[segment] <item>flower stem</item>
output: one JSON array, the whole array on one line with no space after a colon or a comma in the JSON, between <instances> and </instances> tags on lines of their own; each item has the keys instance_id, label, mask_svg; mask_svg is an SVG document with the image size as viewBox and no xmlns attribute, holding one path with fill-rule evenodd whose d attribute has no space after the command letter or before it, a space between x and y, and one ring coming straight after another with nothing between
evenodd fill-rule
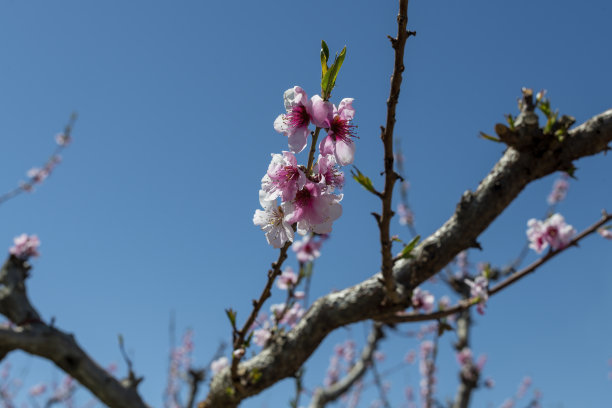
<instances>
[{"instance_id":1,"label":"flower stem","mask_svg":"<svg viewBox=\"0 0 612 408\"><path fill-rule=\"evenodd\" d=\"M313 164L315 151L316 149L316 145L319 133L321 129L320 127L317 127L312 135L312 142L309 154L307 169L307 174L311 174Z\"/></svg>"}]
</instances>

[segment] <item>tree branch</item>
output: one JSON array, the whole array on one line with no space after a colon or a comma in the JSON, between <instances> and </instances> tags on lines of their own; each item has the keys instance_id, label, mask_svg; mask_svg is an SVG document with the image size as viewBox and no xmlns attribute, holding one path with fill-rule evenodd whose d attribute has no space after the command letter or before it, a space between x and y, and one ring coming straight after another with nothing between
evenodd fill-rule
<instances>
[{"instance_id":1,"label":"tree branch","mask_svg":"<svg viewBox=\"0 0 612 408\"><path fill-rule=\"evenodd\" d=\"M553 139L530 150L519 151L509 147L490 173L480 184L475 193L466 192L457 207L456 211L441 228L425 240L413 251L415 259L398 261L394 267L394 273L398 282L408 289L415 287L435 274L463 250L469 248L494 219L513 201L527 184L556 171L567 169L572 161L607 150L612 138L612 109L596 116L569 132L563 142ZM294 373L312 353L323 339L334 329L354 322L374 318L383 319L409 305L409 290L404 290L402 304L382 306L385 290L379 283L380 273L356 285L322 297L315 302L295 328L239 367L239 375L246 375L253 370L262 374L257 382L248 382L243 392L228 394L225 389L232 384L228 369L224 370L213 379L207 399L200 404L200 408L211 407L234 407L245 398L258 393Z\"/></svg>"},{"instance_id":2,"label":"tree branch","mask_svg":"<svg viewBox=\"0 0 612 408\"><path fill-rule=\"evenodd\" d=\"M40 317L27 298L25 287L25 283L30 267L25 261L19 259L14 256L10 256L0 270L0 312L11 320L18 327L14 328L0 328L0 349L4 353L19 349L33 355L37 355L53 362L65 372L74 378L87 388L107 406L119 408L146 408L147 406L138 394L135 387L125 386L110 375L107 371L92 360L78 344L73 335L65 333L41 321Z\"/></svg>"},{"instance_id":3,"label":"tree branch","mask_svg":"<svg viewBox=\"0 0 612 408\"><path fill-rule=\"evenodd\" d=\"M366 346L362 349L361 357L342 379L326 388L321 388L317 389L310 403L309 408L323 408L329 403L334 401L345 393L366 373L368 368L372 363L373 354L376 350L379 340L383 338L384 334L382 330L382 323L375 323L368 337Z\"/></svg>"},{"instance_id":4,"label":"tree branch","mask_svg":"<svg viewBox=\"0 0 612 408\"><path fill-rule=\"evenodd\" d=\"M399 11L397 18L398 30L396 38L390 38L395 53L394 58L394 67L391 79L390 93L387 102L386 126L381 128L381 137L384 147L384 170L385 178L384 189L380 195L382 206L381 217L376 217L380 233L382 263L381 267L382 275L388 298L393 303L399 303L399 298L393 276L393 269L392 242L390 238L390 221L393 216L392 203L393 189L398 176L394 171L393 138L396 108L399 97L402 80L402 74L404 70L404 54L405 44L409 34L406 30L408 17L407 12L408 0L400 0Z\"/></svg>"}]
</instances>

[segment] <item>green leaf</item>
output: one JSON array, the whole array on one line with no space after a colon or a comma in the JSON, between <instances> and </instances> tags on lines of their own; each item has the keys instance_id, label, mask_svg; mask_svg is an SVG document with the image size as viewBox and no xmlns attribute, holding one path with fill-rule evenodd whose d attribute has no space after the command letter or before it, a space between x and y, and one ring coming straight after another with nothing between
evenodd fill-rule
<instances>
[{"instance_id":1,"label":"green leaf","mask_svg":"<svg viewBox=\"0 0 612 408\"><path fill-rule=\"evenodd\" d=\"M303 267L300 272L301 273L303 277L308 277L312 275L313 266L313 262L307 262Z\"/></svg>"},{"instance_id":2,"label":"green leaf","mask_svg":"<svg viewBox=\"0 0 612 408\"><path fill-rule=\"evenodd\" d=\"M544 134L548 134L551 132L552 128L556 122L557 120L558 112L553 113L555 114L548 115L548 119L543 131Z\"/></svg>"},{"instance_id":3,"label":"green leaf","mask_svg":"<svg viewBox=\"0 0 612 408\"><path fill-rule=\"evenodd\" d=\"M331 78L331 86L328 92L332 92L331 91L335 85L336 79L338 75L340 69L342 65L346 55L346 45L342 50L338 56L336 56L334 63L334 70L333 75Z\"/></svg>"},{"instance_id":4,"label":"green leaf","mask_svg":"<svg viewBox=\"0 0 612 408\"><path fill-rule=\"evenodd\" d=\"M327 45L325 41L323 39L321 42L321 50L322 56L324 55L326 62L329 58L329 50Z\"/></svg>"},{"instance_id":5,"label":"green leaf","mask_svg":"<svg viewBox=\"0 0 612 408\"><path fill-rule=\"evenodd\" d=\"M329 69L325 74L322 79L321 86L322 92L324 99L327 99L330 95L335 85L335 82L346 55L346 47L344 47L340 53L341 54L335 56L334 62Z\"/></svg>"},{"instance_id":6,"label":"green leaf","mask_svg":"<svg viewBox=\"0 0 612 408\"><path fill-rule=\"evenodd\" d=\"M256 384L261 378L263 374L262 375L261 371L256 368L254 368L249 374L250 377L253 384Z\"/></svg>"},{"instance_id":7,"label":"green leaf","mask_svg":"<svg viewBox=\"0 0 612 408\"><path fill-rule=\"evenodd\" d=\"M360 171L356 166L353 166L357 173L355 173L352 169L351 171L352 177L367 190L373 193L373 194L377 194L376 190L375 190L371 180L366 176L362 173Z\"/></svg>"},{"instance_id":8,"label":"green leaf","mask_svg":"<svg viewBox=\"0 0 612 408\"><path fill-rule=\"evenodd\" d=\"M322 97L325 99L329 97L328 93L327 92L329 81L335 66L335 64L332 64L332 65L326 72L323 76L321 82L321 87Z\"/></svg>"},{"instance_id":9,"label":"green leaf","mask_svg":"<svg viewBox=\"0 0 612 408\"><path fill-rule=\"evenodd\" d=\"M420 235L417 235L407 244L401 252L399 256L401 257L399 258L408 258L412 257L411 252L416 246L420 240Z\"/></svg>"},{"instance_id":10,"label":"green leaf","mask_svg":"<svg viewBox=\"0 0 612 408\"><path fill-rule=\"evenodd\" d=\"M326 43L322 39L321 44L321 49L320 54L321 66L322 70L321 77L323 78L327 71L328 71L328 67L327 63L329 56L329 50Z\"/></svg>"},{"instance_id":11,"label":"green leaf","mask_svg":"<svg viewBox=\"0 0 612 408\"><path fill-rule=\"evenodd\" d=\"M244 343L244 347L246 348L250 347L250 345L252 338L254 334L254 330L253 332L252 330L246 339Z\"/></svg>"},{"instance_id":12,"label":"green leaf","mask_svg":"<svg viewBox=\"0 0 612 408\"><path fill-rule=\"evenodd\" d=\"M550 102L548 99L544 99L539 102L538 107L547 118L551 116L552 112L550 108Z\"/></svg>"},{"instance_id":13,"label":"green leaf","mask_svg":"<svg viewBox=\"0 0 612 408\"><path fill-rule=\"evenodd\" d=\"M225 310L226 314L229 319L232 326L234 329L236 326L236 312L230 308Z\"/></svg>"},{"instance_id":14,"label":"green leaf","mask_svg":"<svg viewBox=\"0 0 612 408\"><path fill-rule=\"evenodd\" d=\"M499 143L503 142L498 138L487 134L481 131L480 133L480 137L481 137L484 139L492 141Z\"/></svg>"},{"instance_id":15,"label":"green leaf","mask_svg":"<svg viewBox=\"0 0 612 408\"><path fill-rule=\"evenodd\" d=\"M513 116L510 114L506 115L505 116L511 130L513 130L515 129L515 125Z\"/></svg>"}]
</instances>

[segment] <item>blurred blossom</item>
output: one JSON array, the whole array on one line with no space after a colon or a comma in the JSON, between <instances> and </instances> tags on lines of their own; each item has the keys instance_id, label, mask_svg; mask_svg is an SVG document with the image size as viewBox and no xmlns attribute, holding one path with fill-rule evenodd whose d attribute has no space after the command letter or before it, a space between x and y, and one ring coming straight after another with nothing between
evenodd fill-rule
<instances>
[{"instance_id":1,"label":"blurred blossom","mask_svg":"<svg viewBox=\"0 0 612 408\"><path fill-rule=\"evenodd\" d=\"M22 260L26 260L33 256L34 258L39 256L38 248L40 245L40 241L36 235L31 235L23 234L14 238L14 246L10 247L9 253Z\"/></svg>"},{"instance_id":2,"label":"blurred blossom","mask_svg":"<svg viewBox=\"0 0 612 408\"><path fill-rule=\"evenodd\" d=\"M213 376L219 373L220 371L229 366L229 361L227 357L223 356L218 359L213 361L211 364L211 371Z\"/></svg>"},{"instance_id":3,"label":"blurred blossom","mask_svg":"<svg viewBox=\"0 0 612 408\"><path fill-rule=\"evenodd\" d=\"M412 304L415 309L423 309L424 312L428 313L432 311L435 303L435 298L432 294L425 290L422 290L418 287L414 289L412 296Z\"/></svg>"},{"instance_id":4,"label":"blurred blossom","mask_svg":"<svg viewBox=\"0 0 612 408\"><path fill-rule=\"evenodd\" d=\"M298 261L302 263L311 262L320 256L320 249L322 242L327 236L322 236L321 240L315 241L313 235L307 235L300 241L293 242L292 249L296 254Z\"/></svg>"},{"instance_id":5,"label":"blurred blossom","mask_svg":"<svg viewBox=\"0 0 612 408\"><path fill-rule=\"evenodd\" d=\"M488 279L482 275L477 277L472 281L466 278L464 281L470 288L470 297L480 299L477 306L477 310L480 314L484 314L484 308L488 299Z\"/></svg>"},{"instance_id":6,"label":"blurred blossom","mask_svg":"<svg viewBox=\"0 0 612 408\"><path fill-rule=\"evenodd\" d=\"M547 198L548 205L554 205L560 202L565 199L569 186L568 177L567 173L562 173L561 177L556 180L553 185L553 189Z\"/></svg>"},{"instance_id":7,"label":"blurred blossom","mask_svg":"<svg viewBox=\"0 0 612 408\"><path fill-rule=\"evenodd\" d=\"M410 350L406 355L404 358L404 361L409 364L410 364L414 363L416 356L416 351L414 350Z\"/></svg>"},{"instance_id":8,"label":"blurred blossom","mask_svg":"<svg viewBox=\"0 0 612 408\"><path fill-rule=\"evenodd\" d=\"M449 296L445 295L441 297L438 302L438 305L440 309L446 309L450 306L451 302L451 300Z\"/></svg>"},{"instance_id":9,"label":"blurred blossom","mask_svg":"<svg viewBox=\"0 0 612 408\"><path fill-rule=\"evenodd\" d=\"M414 216L412 211L403 203L399 203L397 207L397 213L399 217L399 221L400 225L413 225L414 220Z\"/></svg>"},{"instance_id":10,"label":"blurred blossom","mask_svg":"<svg viewBox=\"0 0 612 408\"><path fill-rule=\"evenodd\" d=\"M598 229L598 232L603 238L610 239L612 240L612 230L607 228L602 228Z\"/></svg>"},{"instance_id":11,"label":"blurred blossom","mask_svg":"<svg viewBox=\"0 0 612 408\"><path fill-rule=\"evenodd\" d=\"M63 133L58 133L57 135L56 133L55 139L56 143L60 146L64 146L68 145L71 141L71 137L70 136Z\"/></svg>"},{"instance_id":12,"label":"blurred blossom","mask_svg":"<svg viewBox=\"0 0 612 408\"><path fill-rule=\"evenodd\" d=\"M457 353L457 359L458 363L462 366L473 363L472 362L472 353L470 349L466 347L461 350L461 351Z\"/></svg>"},{"instance_id":13,"label":"blurred blossom","mask_svg":"<svg viewBox=\"0 0 612 408\"><path fill-rule=\"evenodd\" d=\"M46 391L47 387L45 384L41 383L31 387L29 390L29 394L32 396L38 396L42 394Z\"/></svg>"},{"instance_id":14,"label":"blurred blossom","mask_svg":"<svg viewBox=\"0 0 612 408\"><path fill-rule=\"evenodd\" d=\"M49 169L45 168L40 168L34 167L29 170L28 169L27 176L35 183L40 183L43 181L48 177L49 173Z\"/></svg>"},{"instance_id":15,"label":"blurred blossom","mask_svg":"<svg viewBox=\"0 0 612 408\"><path fill-rule=\"evenodd\" d=\"M277 282L277 287L282 290L286 290L290 288L295 286L298 280L298 276L297 275L290 266L287 266L280 276Z\"/></svg>"},{"instance_id":16,"label":"blurred blossom","mask_svg":"<svg viewBox=\"0 0 612 408\"><path fill-rule=\"evenodd\" d=\"M576 231L572 226L566 223L562 215L556 213L544 221L533 219L528 220L527 236L530 242L529 247L540 253L549 245L555 250L565 248L570 242Z\"/></svg>"}]
</instances>

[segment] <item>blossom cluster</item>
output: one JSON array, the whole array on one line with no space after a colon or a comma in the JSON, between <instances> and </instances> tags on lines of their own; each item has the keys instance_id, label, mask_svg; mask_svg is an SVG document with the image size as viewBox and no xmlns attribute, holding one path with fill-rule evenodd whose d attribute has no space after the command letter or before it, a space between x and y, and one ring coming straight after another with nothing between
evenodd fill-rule
<instances>
[{"instance_id":1,"label":"blossom cluster","mask_svg":"<svg viewBox=\"0 0 612 408\"><path fill-rule=\"evenodd\" d=\"M423 290L418 287L414 289L411 300L412 300L412 304L415 309L422 309L425 313L429 313L433 311L434 306L435 302L435 298L432 294L425 290Z\"/></svg>"},{"instance_id":2,"label":"blossom cluster","mask_svg":"<svg viewBox=\"0 0 612 408\"><path fill-rule=\"evenodd\" d=\"M335 346L334 353L331 357L324 381L324 385L328 387L336 383L340 378L342 372L348 372L355 362L356 354L356 346L354 341L349 339L344 342Z\"/></svg>"},{"instance_id":3,"label":"blossom cluster","mask_svg":"<svg viewBox=\"0 0 612 408\"><path fill-rule=\"evenodd\" d=\"M436 370L434 359L434 354L435 346L433 342L429 340L424 340L420 346L420 354L419 370L421 377L420 384L420 392L423 402L427 401L428 397L435 392L435 385L437 381L435 374Z\"/></svg>"},{"instance_id":4,"label":"blossom cluster","mask_svg":"<svg viewBox=\"0 0 612 408\"><path fill-rule=\"evenodd\" d=\"M544 221L533 219L528 220L528 229L526 233L530 243L529 247L539 253L546 249L550 245L553 250L565 248L571 241L572 237L576 234L576 230L570 225L566 223L562 215L556 213Z\"/></svg>"},{"instance_id":5,"label":"blossom cluster","mask_svg":"<svg viewBox=\"0 0 612 408\"><path fill-rule=\"evenodd\" d=\"M193 336L193 330L187 330L183 336L181 345L172 349L170 353L170 359L168 375L168 381L165 393L167 406L174 407L180 407L179 394L181 390L181 379L186 377L187 374L191 368L192 364L191 358L194 347Z\"/></svg>"},{"instance_id":6,"label":"blossom cluster","mask_svg":"<svg viewBox=\"0 0 612 408\"><path fill-rule=\"evenodd\" d=\"M14 245L9 248L9 253L14 256L22 260L27 260L31 257L35 257L39 256L38 248L40 245L40 241L36 235L22 234L14 238Z\"/></svg>"},{"instance_id":7,"label":"blossom cluster","mask_svg":"<svg viewBox=\"0 0 612 408\"><path fill-rule=\"evenodd\" d=\"M480 314L484 314L484 308L489 297L488 292L488 287L489 281L485 276L479 275L473 281L465 278L464 282L470 287L470 297L478 299L477 310Z\"/></svg>"},{"instance_id":8,"label":"blossom cluster","mask_svg":"<svg viewBox=\"0 0 612 408\"><path fill-rule=\"evenodd\" d=\"M338 168L353 163L355 148L353 138L355 134L352 122L355 112L352 98L345 98L337 106L317 95L309 99L305 91L298 85L284 92L284 102L286 113L278 116L274 122L274 127L276 131L288 137L288 146L290 151L284 151L280 154L273 154L267 172L262 178L259 199L263 210L256 210L253 219L254 224L260 226L265 233L268 243L277 249L283 247L287 241L293 241L295 229L301 236L309 233L326 234L331 232L333 223L342 213L341 201L343 196L334 192L342 188L344 183L344 175ZM313 164L314 145L311 151L307 166L298 165L296 154L304 150L308 141L308 135L312 133L313 143L321 130L325 130L328 134L320 141L318 160ZM310 125L315 125L315 130L311 132Z\"/></svg>"}]
</instances>

